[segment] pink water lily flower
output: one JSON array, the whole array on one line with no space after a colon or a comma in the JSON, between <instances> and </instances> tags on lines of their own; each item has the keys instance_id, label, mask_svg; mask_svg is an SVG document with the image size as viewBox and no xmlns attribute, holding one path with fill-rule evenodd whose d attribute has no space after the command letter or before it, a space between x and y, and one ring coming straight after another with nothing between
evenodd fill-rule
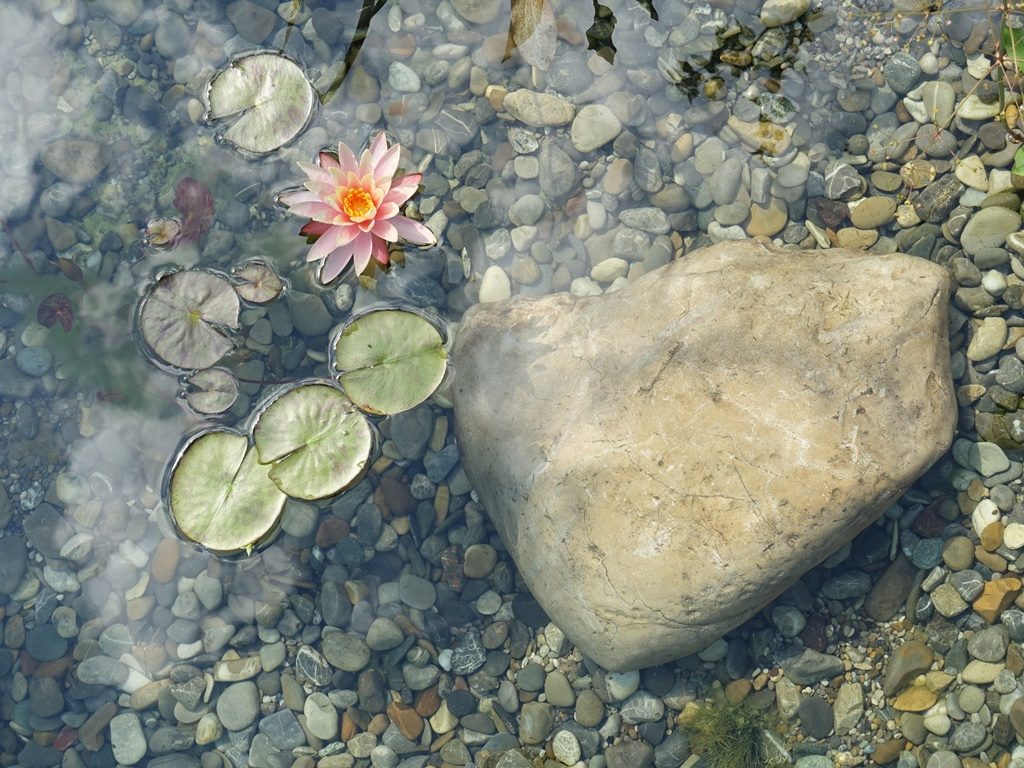
<instances>
[{"instance_id":1,"label":"pink water lily flower","mask_svg":"<svg viewBox=\"0 0 1024 768\"><path fill-rule=\"evenodd\" d=\"M426 226L398 213L399 209L417 190L422 174L414 173L395 178L401 147L398 143L389 147L382 131L358 159L344 142L339 143L337 157L322 151L316 163L297 163L308 177L303 189L283 194L279 199L292 213L311 218L299 233L316 239L306 258L310 262L321 261L320 280L325 283L333 281L352 260L358 273L364 273L372 257L381 265L389 264L388 243L400 240L417 245L436 245L436 237Z\"/></svg>"}]
</instances>

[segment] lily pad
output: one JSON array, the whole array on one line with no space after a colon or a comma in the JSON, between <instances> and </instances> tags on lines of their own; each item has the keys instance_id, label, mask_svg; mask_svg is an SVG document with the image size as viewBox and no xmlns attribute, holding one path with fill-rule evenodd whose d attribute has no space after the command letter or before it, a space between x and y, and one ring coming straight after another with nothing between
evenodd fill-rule
<instances>
[{"instance_id":1,"label":"lily pad","mask_svg":"<svg viewBox=\"0 0 1024 768\"><path fill-rule=\"evenodd\" d=\"M398 310L381 310L368 313L353 320L342 330L334 344L332 366L345 392L360 409L373 414L392 414L411 409L428 398L442 381L447 365L447 358L441 333L430 321L415 313Z\"/></svg>"},{"instance_id":2,"label":"lily pad","mask_svg":"<svg viewBox=\"0 0 1024 768\"><path fill-rule=\"evenodd\" d=\"M238 396L239 388L237 379L228 370L221 368L210 368L196 372L187 379L188 389L184 395L185 400L194 411L201 414L215 414L224 412L234 403Z\"/></svg>"},{"instance_id":3,"label":"lily pad","mask_svg":"<svg viewBox=\"0 0 1024 768\"><path fill-rule=\"evenodd\" d=\"M373 433L365 418L339 389L328 383L301 385L277 397L258 417L253 432L260 461L270 467L269 475L282 491L292 497L309 500L329 497L349 487L361 478L369 462L374 442Z\"/></svg>"},{"instance_id":4,"label":"lily pad","mask_svg":"<svg viewBox=\"0 0 1024 768\"><path fill-rule=\"evenodd\" d=\"M259 155L274 151L294 139L307 125L314 111L316 100L315 92L300 66L290 58L275 52L258 52L244 55L233 60L213 77L208 87L206 96L208 107L205 118L209 121L238 116L221 137L241 150Z\"/></svg>"},{"instance_id":5,"label":"lily pad","mask_svg":"<svg viewBox=\"0 0 1024 768\"><path fill-rule=\"evenodd\" d=\"M264 261L257 259L253 259L235 268L231 273L244 282L235 285L236 292L246 301L258 304L267 303L277 298L283 290L285 284L271 265Z\"/></svg>"},{"instance_id":6,"label":"lily pad","mask_svg":"<svg viewBox=\"0 0 1024 768\"><path fill-rule=\"evenodd\" d=\"M287 497L269 477L269 467L259 463L256 450L250 446L247 436L224 430L215 430L201 434L186 445L172 469L169 485L171 518L183 536L211 550L225 553L249 550L269 537L279 520Z\"/></svg>"},{"instance_id":7,"label":"lily pad","mask_svg":"<svg viewBox=\"0 0 1024 768\"><path fill-rule=\"evenodd\" d=\"M159 279L140 305L139 326L144 341L161 360L174 367L182 369L202 369L211 367L235 345L226 330L237 328L240 303L231 283L221 276L203 270L189 270L168 274Z\"/></svg>"}]
</instances>

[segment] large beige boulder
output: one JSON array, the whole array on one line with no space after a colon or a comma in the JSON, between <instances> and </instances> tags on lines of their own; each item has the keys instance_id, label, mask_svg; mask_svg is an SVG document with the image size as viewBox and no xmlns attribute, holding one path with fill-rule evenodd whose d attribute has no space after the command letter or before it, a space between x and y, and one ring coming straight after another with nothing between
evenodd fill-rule
<instances>
[{"instance_id":1,"label":"large beige boulder","mask_svg":"<svg viewBox=\"0 0 1024 768\"><path fill-rule=\"evenodd\" d=\"M580 299L563 293L538 299L517 298L470 309L457 333L453 352L455 417L465 470L535 597L581 651L610 671L654 665L699 650L749 617L878 517L950 445L956 416L946 332L949 282L945 270L919 258L848 251L780 251L748 240L704 248L630 283L618 293Z\"/></svg>"}]
</instances>

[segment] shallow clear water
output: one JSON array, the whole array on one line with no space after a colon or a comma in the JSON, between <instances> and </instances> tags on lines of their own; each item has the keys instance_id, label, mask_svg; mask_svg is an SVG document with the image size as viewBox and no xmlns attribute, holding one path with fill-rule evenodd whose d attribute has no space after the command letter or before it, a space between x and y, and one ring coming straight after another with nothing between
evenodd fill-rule
<instances>
[{"instance_id":1,"label":"shallow clear water","mask_svg":"<svg viewBox=\"0 0 1024 768\"><path fill-rule=\"evenodd\" d=\"M0 656L0 763L113 765L110 741L83 740L78 730L108 701L141 715L153 762L156 730L176 725L186 737L165 752L183 760L206 753L244 766L253 732L192 744L204 704L184 708L151 681L187 682L191 669L170 674L178 661L211 675L232 648L244 657L287 649L286 665L266 663L258 677L268 715L301 646L319 643L324 617L324 584L348 586L352 616L339 624L365 633L374 613L404 622L405 638L379 656L380 686L412 699L401 665L458 644L468 626L513 615L490 601L517 592L513 568L458 468L432 481L429 460L453 440L445 391L415 418L380 422L383 444L366 483L339 499L288 508L281 536L259 556L224 562L176 538L165 513L164 474L182 439L205 423L238 424L280 383L326 373L328 333L357 311L382 304L425 309L453 324L475 302L508 294L601 293L710 241L756 233L788 244L843 243L914 252L895 222L859 231L829 220L828 163L884 143L900 122L878 118L899 110L877 69L902 48L933 54L935 77L953 81L962 97L965 41L984 38L985 10L892 18L890 9L826 5L796 24L766 32L758 20L759 2L608 4L569 0L555 4L559 38L546 72L505 53L508 11L502 3L469 3L488 21L467 22L446 2L389 2L357 31L358 3L99 0L0 2L0 72L6 101L0 122L0 486L0 516L6 537L29 541L27 569L0 601L5 634ZM383 128L404 147L402 167L423 172L423 188L408 207L439 236L437 248L404 248L404 263L361 284L350 271L327 288L317 283L296 218L274 203L277 193L303 180L296 164L341 141L357 149ZM289 284L276 304L244 307L236 347L221 363L241 380L241 395L225 417L202 419L183 405L179 376L148 359L138 338L134 313L148 282L169 269L200 266L224 272L254 256L270 262ZM322 99L307 129L287 147L260 158L247 157L216 138L223 126L203 123L205 84L232 56L259 49L283 50L301 64ZM186 176L212 192L215 219L196 243L161 249L146 244L142 233L151 219L175 216L174 190ZM442 550L483 543L499 549L499 565L458 593L443 567ZM437 611L410 611L387 601L403 571L438 583ZM129 679L112 686L82 684L67 667L101 651L127 666ZM261 754L268 765L341 752L337 738ZM553 95L553 103L512 116L503 99L520 88ZM39 306L54 293L67 297L69 327L39 325ZM712 676L712 669L684 665L672 671L686 686ZM344 79L341 64L362 32L366 39ZM887 177L871 176L873 187L907 198ZM54 693L37 691L40 676L60 682L54 710ZM357 670L343 673L336 689L355 691ZM570 125L571 116L588 103L602 107ZM873 157L875 174L901 170ZM346 693L332 703L341 711L356 703ZM970 144L959 130L950 153Z\"/></svg>"}]
</instances>

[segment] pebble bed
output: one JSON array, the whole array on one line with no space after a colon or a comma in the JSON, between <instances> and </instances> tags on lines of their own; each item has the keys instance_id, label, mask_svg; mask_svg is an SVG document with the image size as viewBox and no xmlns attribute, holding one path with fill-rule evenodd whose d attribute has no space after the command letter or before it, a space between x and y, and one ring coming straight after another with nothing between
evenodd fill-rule
<instances>
[{"instance_id":1,"label":"pebble bed","mask_svg":"<svg viewBox=\"0 0 1024 768\"><path fill-rule=\"evenodd\" d=\"M53 280L57 256L80 262L106 281L97 303L75 298L83 333L75 349L96 368L82 372L55 335L35 322L35 294L0 284L0 765L185 768L420 768L424 766L670 768L698 763L676 718L688 704L715 695L777 713L783 723L769 743L774 756L804 768L876 764L928 768L1024 767L1024 490L1024 231L991 55L992 30L983 12L894 16L891 7L853 2L810 9L798 0L660 6L657 20L639 6L615 5L615 64L585 47L592 4L560 6L562 41L547 73L502 58L506 36L497 0L392 1L375 19L356 66L298 143L258 163L242 162L201 124L203 85L228 56L262 46L281 48L305 63L321 93L335 80L352 19L329 3L178 0L146 7L141 0L27 0L0 6L5 96L18 119L0 121L5 271L29 263ZM843 246L910 253L949 266L956 284L950 342L960 410L959 436L950 454L880 520L743 626L694 656L636 673L608 673L581 657L523 586L460 466L446 395L381 423L381 454L360 486L320 505L289 501L278 538L256 557L222 561L179 542L167 522L160 491L164 465L192 421L174 405L174 381L148 367L128 333L137 285L169 257L146 251L138 231L152 215L167 213L178 177L199 174L215 193L217 221L202 245L202 263L227 270L237 257L295 245L294 226L273 207L273 191L295 180L294 162L343 137L353 144L383 126L407 148L406 165L424 170L423 189L410 207L440 236L441 248L414 253L370 292L350 281L325 291L311 282L296 248L287 299L242 315L244 345L231 362L246 382L230 418L242 418L261 395L261 380L323 373L326 335L352 311L381 298L431 308L454 322L473 303L566 290L580 296L608 292L704 243L751 236L807 247ZM725 46L718 69L681 67Z\"/></svg>"}]
</instances>

